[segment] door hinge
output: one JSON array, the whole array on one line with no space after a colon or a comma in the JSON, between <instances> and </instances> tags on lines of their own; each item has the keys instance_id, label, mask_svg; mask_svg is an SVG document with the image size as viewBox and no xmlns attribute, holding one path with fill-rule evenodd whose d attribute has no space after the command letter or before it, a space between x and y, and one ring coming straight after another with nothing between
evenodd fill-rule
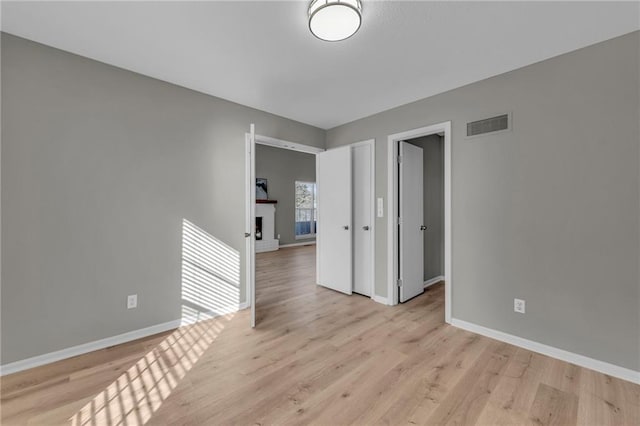
<instances>
[{"instance_id":1,"label":"door hinge","mask_svg":"<svg viewBox=\"0 0 640 426\"><path fill-rule=\"evenodd\" d=\"M398 225L402 225L402 219L403 218L399 217L397 218L396 219L396 224Z\"/></svg>"},{"instance_id":2,"label":"door hinge","mask_svg":"<svg viewBox=\"0 0 640 426\"><path fill-rule=\"evenodd\" d=\"M397 287L402 287L402 279L397 279Z\"/></svg>"},{"instance_id":3,"label":"door hinge","mask_svg":"<svg viewBox=\"0 0 640 426\"><path fill-rule=\"evenodd\" d=\"M403 156L399 155L398 154L397 159L398 164L401 164L402 162L402 157Z\"/></svg>"}]
</instances>

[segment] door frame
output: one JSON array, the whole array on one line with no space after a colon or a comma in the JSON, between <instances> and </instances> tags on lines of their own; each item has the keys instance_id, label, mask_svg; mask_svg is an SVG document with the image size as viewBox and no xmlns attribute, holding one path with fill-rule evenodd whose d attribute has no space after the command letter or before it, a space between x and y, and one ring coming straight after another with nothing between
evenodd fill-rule
<instances>
[{"instance_id":1,"label":"door frame","mask_svg":"<svg viewBox=\"0 0 640 426\"><path fill-rule=\"evenodd\" d=\"M245 272L246 304L242 307L247 307L252 309L251 325L255 328L255 290L255 247L255 241L254 237L255 227L255 145L263 145L311 154L316 154L325 151L325 149L262 135L255 134L255 125L251 124L251 133L245 133L245 139L246 143L245 150L245 222L246 229L245 232L250 234L245 243ZM254 134L253 141L251 137L252 133Z\"/></svg>"},{"instance_id":2,"label":"door frame","mask_svg":"<svg viewBox=\"0 0 640 426\"><path fill-rule=\"evenodd\" d=\"M393 134L388 136L387 199L387 292L387 304L392 305L398 305L397 281L399 272L398 257L398 232L397 228L398 208L398 147L400 141L441 133L444 135L444 240L444 252L445 310L445 322L451 323L452 305L452 240L451 177L452 165L451 142L451 121L440 123Z\"/></svg>"}]
</instances>

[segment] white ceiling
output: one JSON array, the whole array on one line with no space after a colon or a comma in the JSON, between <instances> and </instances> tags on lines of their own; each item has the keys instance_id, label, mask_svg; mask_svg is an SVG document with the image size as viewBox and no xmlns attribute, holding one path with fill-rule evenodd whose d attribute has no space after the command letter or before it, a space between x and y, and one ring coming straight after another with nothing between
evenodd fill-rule
<instances>
[{"instance_id":1,"label":"white ceiling","mask_svg":"<svg viewBox=\"0 0 640 426\"><path fill-rule=\"evenodd\" d=\"M348 40L336 43L321 42L309 33L306 18L307 1L273 2L220 2L2 2L2 30L29 39L133 71L326 129L617 36L640 29L640 3L582 2L555 3L547 2L439 2L363 1L363 23L359 32Z\"/></svg>"}]
</instances>

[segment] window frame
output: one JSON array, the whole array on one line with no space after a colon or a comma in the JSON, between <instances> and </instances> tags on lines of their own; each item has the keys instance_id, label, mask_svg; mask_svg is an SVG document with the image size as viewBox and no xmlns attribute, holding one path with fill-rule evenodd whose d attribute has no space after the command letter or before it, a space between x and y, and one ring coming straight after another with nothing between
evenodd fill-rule
<instances>
[{"instance_id":1,"label":"window frame","mask_svg":"<svg viewBox=\"0 0 640 426\"><path fill-rule=\"evenodd\" d=\"M317 234L317 182L308 181L300 180L295 180L294 183L294 236L295 240L301 240L315 238ZM313 208L299 208L296 206L297 190L298 184L302 184L313 185L312 200ZM300 222L297 221L297 216L298 210L312 210L311 223L311 228L312 232L308 234L304 234L298 235L296 232L296 224Z\"/></svg>"}]
</instances>

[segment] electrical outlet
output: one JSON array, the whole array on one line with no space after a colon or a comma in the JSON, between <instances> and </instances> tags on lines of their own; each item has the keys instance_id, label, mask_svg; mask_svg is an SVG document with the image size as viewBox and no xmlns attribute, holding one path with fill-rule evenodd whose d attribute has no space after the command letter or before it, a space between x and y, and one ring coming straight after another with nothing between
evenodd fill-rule
<instances>
[{"instance_id":1,"label":"electrical outlet","mask_svg":"<svg viewBox=\"0 0 640 426\"><path fill-rule=\"evenodd\" d=\"M525 312L525 300L519 299L515 298L517 299L514 299L514 312L522 313L523 315Z\"/></svg>"},{"instance_id":2,"label":"electrical outlet","mask_svg":"<svg viewBox=\"0 0 640 426\"><path fill-rule=\"evenodd\" d=\"M137 308L137 294L133 294L135 295L129 295L127 298L127 309L130 309Z\"/></svg>"}]
</instances>

